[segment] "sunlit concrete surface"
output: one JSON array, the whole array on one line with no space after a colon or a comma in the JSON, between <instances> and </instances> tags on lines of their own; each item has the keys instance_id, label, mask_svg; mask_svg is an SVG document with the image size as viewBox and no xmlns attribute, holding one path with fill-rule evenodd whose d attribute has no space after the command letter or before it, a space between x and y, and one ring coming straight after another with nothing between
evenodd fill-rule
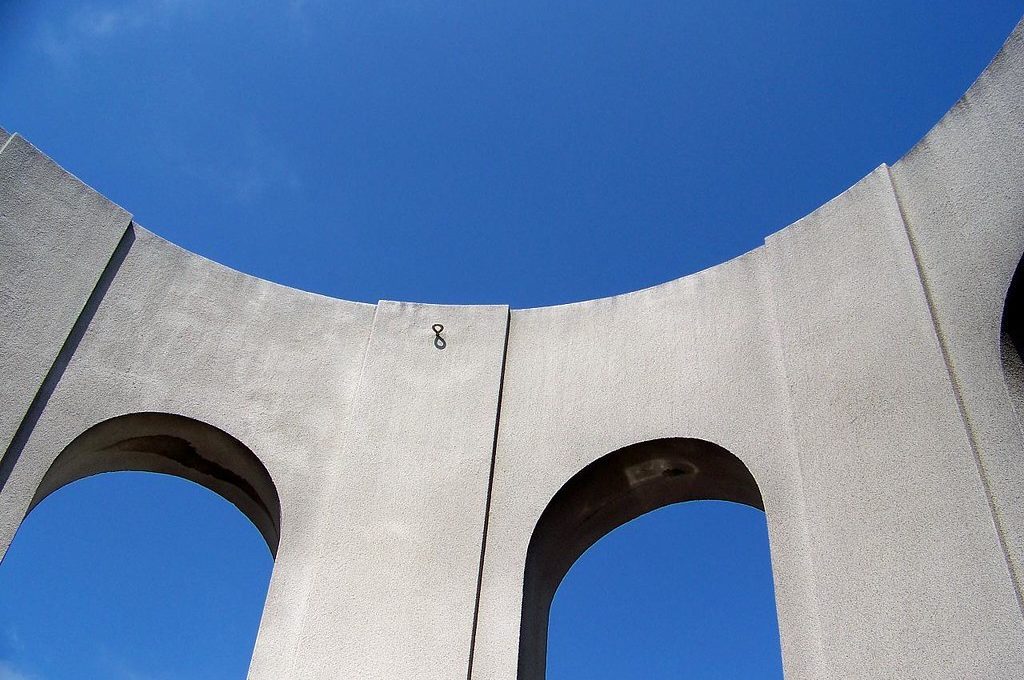
<instances>
[{"instance_id":1,"label":"sunlit concrete surface","mask_svg":"<svg viewBox=\"0 0 1024 680\"><path fill-rule=\"evenodd\" d=\"M539 680L543 676L547 617L553 590L573 560L602 534L648 510L687 499L718 498L763 507L767 514L785 671L788 678L1024 678L1024 466L1021 292L1012 285L1024 248L1024 29L1019 25L988 69L949 114L902 161L879 168L842 194L740 258L663 285L611 298L538 309L383 302L373 306L304 293L233 271L163 241L17 136L0 132L0 415L0 549L5 550L27 512L49 492L92 473L126 469L174 473L218 491L250 517L276 553L275 566L249 678L455 678Z\"/></svg>"}]
</instances>

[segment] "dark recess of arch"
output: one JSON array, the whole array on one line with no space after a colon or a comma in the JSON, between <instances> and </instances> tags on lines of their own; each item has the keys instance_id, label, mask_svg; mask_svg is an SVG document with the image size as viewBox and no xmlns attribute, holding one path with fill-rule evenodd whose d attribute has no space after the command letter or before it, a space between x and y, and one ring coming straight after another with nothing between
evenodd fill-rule
<instances>
[{"instance_id":1,"label":"dark recess of arch","mask_svg":"<svg viewBox=\"0 0 1024 680\"><path fill-rule=\"evenodd\" d=\"M670 504L691 500L725 500L744 504L763 510L763 501L755 480L742 461L722 447L702 440L685 438L666 438L631 445L606 455L581 470L556 493L542 514L534 530L527 553L519 652L518 680L543 680L545 673L548 621L551 603L559 584L572 565L592 544L617 527L648 512Z\"/></svg>"},{"instance_id":2,"label":"dark recess of arch","mask_svg":"<svg viewBox=\"0 0 1024 680\"><path fill-rule=\"evenodd\" d=\"M74 439L56 458L44 476L30 504L29 511L51 493L64 486L80 479L105 472L130 471L161 473L180 477L204 486L228 500L250 519L263 536L275 558L280 536L280 505L277 492L269 473L254 453L234 437L211 425L183 416L161 413L135 413L106 420L90 428Z\"/></svg>"},{"instance_id":3,"label":"dark recess of arch","mask_svg":"<svg viewBox=\"0 0 1024 680\"><path fill-rule=\"evenodd\" d=\"M1011 281L1004 305L1001 326L1001 348L1004 377L1009 394L1019 422L1024 421L1024 258L1018 264Z\"/></svg>"}]
</instances>

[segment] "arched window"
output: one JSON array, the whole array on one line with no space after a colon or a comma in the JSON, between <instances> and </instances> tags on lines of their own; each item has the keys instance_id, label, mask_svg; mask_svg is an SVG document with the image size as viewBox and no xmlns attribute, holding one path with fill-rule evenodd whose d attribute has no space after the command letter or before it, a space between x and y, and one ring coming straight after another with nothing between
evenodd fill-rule
<instances>
[{"instance_id":1,"label":"arched window","mask_svg":"<svg viewBox=\"0 0 1024 680\"><path fill-rule=\"evenodd\" d=\"M1024 422L1024 289L1024 259L1018 265L1012 278L1004 305L1001 328L1002 346L1002 358L1006 385L1019 422Z\"/></svg>"},{"instance_id":2,"label":"arched window","mask_svg":"<svg viewBox=\"0 0 1024 680\"><path fill-rule=\"evenodd\" d=\"M161 413L138 413L112 418L94 426L77 437L56 458L44 476L30 505L29 511L52 492L73 481L104 472L123 471L156 472L177 476L204 486L232 503L251 520L264 537L272 553L276 555L280 532L280 506L277 492L269 474L257 456L238 440L214 426L183 416Z\"/></svg>"},{"instance_id":3,"label":"arched window","mask_svg":"<svg viewBox=\"0 0 1024 680\"><path fill-rule=\"evenodd\" d=\"M520 639L519 680L541 680L545 677L550 611L555 592L575 561L600 539L622 525L665 506L693 500L717 500L738 503L759 511L763 509L760 492L751 474L739 459L719 446L697 439L672 438L656 440L629 446L602 457L579 472L557 492L541 516L533 533L527 555ZM770 632L777 635L776 623Z\"/></svg>"},{"instance_id":4,"label":"arched window","mask_svg":"<svg viewBox=\"0 0 1024 680\"><path fill-rule=\"evenodd\" d=\"M0 567L0 677L150 677L152 670L160 677L245 677L280 535L280 511L277 493L265 467L245 445L221 430L196 420L168 414L142 413L107 420L81 434L58 455L41 481L28 514ZM65 665L74 658L74 670Z\"/></svg>"}]
</instances>

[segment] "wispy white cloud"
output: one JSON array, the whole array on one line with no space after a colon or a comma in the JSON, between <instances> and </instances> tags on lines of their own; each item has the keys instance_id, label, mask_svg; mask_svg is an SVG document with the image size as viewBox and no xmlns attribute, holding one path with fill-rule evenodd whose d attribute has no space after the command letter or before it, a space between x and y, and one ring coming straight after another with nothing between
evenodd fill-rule
<instances>
[{"instance_id":1,"label":"wispy white cloud","mask_svg":"<svg viewBox=\"0 0 1024 680\"><path fill-rule=\"evenodd\" d=\"M13 625L9 625L4 628L2 638L4 645L8 651L17 654L25 651L25 643L18 630Z\"/></svg>"},{"instance_id":2,"label":"wispy white cloud","mask_svg":"<svg viewBox=\"0 0 1024 680\"><path fill-rule=\"evenodd\" d=\"M68 3L66 13L52 17L38 26L35 38L36 47L55 65L62 68L71 68L82 54L92 49L101 49L115 41L148 31L163 30L177 26L180 22L201 18L210 5L203 0L110 0L94 2L80 4ZM323 4L320 0L288 0L280 5L264 9L264 11L278 11L281 25L292 30L293 36L308 39L314 32L316 24L312 11Z\"/></svg>"},{"instance_id":3,"label":"wispy white cloud","mask_svg":"<svg viewBox=\"0 0 1024 680\"><path fill-rule=\"evenodd\" d=\"M294 37L307 41L315 34L316 22L313 16L314 4L321 4L305 0L288 0L285 9L285 17L288 26L291 30Z\"/></svg>"},{"instance_id":4,"label":"wispy white cloud","mask_svg":"<svg viewBox=\"0 0 1024 680\"><path fill-rule=\"evenodd\" d=\"M167 150L174 156L174 163L182 174L204 184L222 195L226 202L243 205L252 205L263 200L301 192L304 186L301 175L286 149L275 143L273 132L253 118L240 121L234 129L236 134L222 140L214 154L206 147L181 145Z\"/></svg>"},{"instance_id":5,"label":"wispy white cloud","mask_svg":"<svg viewBox=\"0 0 1024 680\"><path fill-rule=\"evenodd\" d=\"M16 667L12 664L4 660L0 660L0 680L42 680L39 676L34 675Z\"/></svg>"},{"instance_id":6,"label":"wispy white cloud","mask_svg":"<svg viewBox=\"0 0 1024 680\"><path fill-rule=\"evenodd\" d=\"M65 16L52 19L40 26L36 41L37 47L55 64L62 67L69 67L82 52L132 34L169 27L175 22L192 15L201 8L198 0L138 0L131 2L81 5L73 8Z\"/></svg>"}]
</instances>

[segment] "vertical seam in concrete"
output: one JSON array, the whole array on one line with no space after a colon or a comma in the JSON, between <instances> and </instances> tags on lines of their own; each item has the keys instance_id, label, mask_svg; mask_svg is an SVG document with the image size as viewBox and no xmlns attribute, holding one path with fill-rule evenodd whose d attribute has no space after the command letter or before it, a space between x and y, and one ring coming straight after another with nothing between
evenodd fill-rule
<instances>
[{"instance_id":1,"label":"vertical seam in concrete","mask_svg":"<svg viewBox=\"0 0 1024 680\"><path fill-rule=\"evenodd\" d=\"M134 240L133 222L129 219L122 236L102 270L84 305L42 381L0 462L0 490L5 486L35 426L40 418L80 343L98 308L126 257Z\"/></svg>"},{"instance_id":2,"label":"vertical seam in concrete","mask_svg":"<svg viewBox=\"0 0 1024 680\"><path fill-rule=\"evenodd\" d=\"M781 408L786 418L787 429L792 449L800 494L801 527L808 552L806 558L809 574L812 599L815 644L814 671L818 677L824 677L825 661L822 643L822 629L820 615L820 604L814 557L814 544L812 540L808 517L802 460L799 452L788 381L788 375L783 358L781 331L779 323L778 305L770 273L767 269L770 265L767 243L763 249L763 266L765 290L771 302L767 305L772 327L772 341L774 362L782 398Z\"/></svg>"},{"instance_id":3,"label":"vertical seam in concrete","mask_svg":"<svg viewBox=\"0 0 1024 680\"><path fill-rule=\"evenodd\" d=\"M319 569L315 567L310 576L308 588L302 599L301 608L296 615L296 624L290 646L290 661L288 665L288 677L300 677L295 675L300 641L305 622L305 615L316 584ZM374 307L374 313L367 332L361 364L351 392L350 406L348 414L348 424L344 429L347 436L353 424L353 417L363 385L363 380L370 344L375 333L378 314L380 309L380 301ZM318 549L328 528L324 523L329 520L330 513L326 512L326 508L322 508L322 521L316 530L317 538L313 546L313 550ZM324 502L329 503L330 499L334 497L337 486L332 482L324 493ZM351 437L346 437L339 448L343 458ZM255 656L255 646L253 656Z\"/></svg>"},{"instance_id":4,"label":"vertical seam in concrete","mask_svg":"<svg viewBox=\"0 0 1024 680\"><path fill-rule=\"evenodd\" d=\"M503 392L511 319L511 309L507 310L505 335L498 389L490 465L483 522L479 564L471 632L468 660L467 680L472 680L473 672L473 664L475 652L485 558L495 470Z\"/></svg>"},{"instance_id":5,"label":"vertical seam in concrete","mask_svg":"<svg viewBox=\"0 0 1024 680\"><path fill-rule=\"evenodd\" d=\"M1024 618L1024 593L1010 557L1005 534L1005 529L999 516L991 487L989 476L979 450L974 428L964 402L960 385L953 367L946 338L940 323L928 280L921 262L918 245L916 241L891 168L886 164L887 174L891 190L897 207L927 306L931 321L950 382L956 405L963 424L995 529L997 538L1011 582L1013 586L1019 610Z\"/></svg>"}]
</instances>

